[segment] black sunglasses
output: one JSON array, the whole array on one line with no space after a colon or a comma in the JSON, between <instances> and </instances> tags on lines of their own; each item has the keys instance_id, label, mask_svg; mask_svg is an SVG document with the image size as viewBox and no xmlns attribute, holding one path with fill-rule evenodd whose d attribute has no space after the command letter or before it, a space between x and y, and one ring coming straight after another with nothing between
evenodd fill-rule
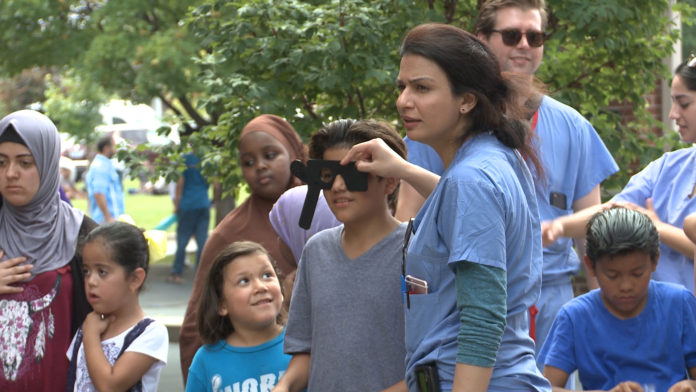
<instances>
[{"instance_id":1,"label":"black sunglasses","mask_svg":"<svg viewBox=\"0 0 696 392\"><path fill-rule=\"evenodd\" d=\"M502 30L492 30L492 32L497 32L501 34L503 42L505 45L513 47L517 45L520 41L523 35L525 36L528 43L531 47L541 47L547 39L548 37L546 33L542 31L538 31L532 30L524 32L518 29L504 29Z\"/></svg>"}]
</instances>

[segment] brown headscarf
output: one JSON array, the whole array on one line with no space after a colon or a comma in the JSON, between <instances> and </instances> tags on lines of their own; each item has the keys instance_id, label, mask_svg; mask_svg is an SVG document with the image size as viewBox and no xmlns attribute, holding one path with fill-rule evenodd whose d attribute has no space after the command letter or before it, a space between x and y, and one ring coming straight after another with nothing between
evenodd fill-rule
<instances>
[{"instance_id":1,"label":"brown headscarf","mask_svg":"<svg viewBox=\"0 0 696 392\"><path fill-rule=\"evenodd\" d=\"M282 143L289 153L291 160L299 159L303 161L307 161L307 147L303 144L299 135L289 123L279 116L268 114L263 114L251 120L242 130L240 135L240 139L252 132L261 131L269 134Z\"/></svg>"},{"instance_id":2,"label":"brown headscarf","mask_svg":"<svg viewBox=\"0 0 696 392\"><path fill-rule=\"evenodd\" d=\"M265 200L252 192L247 200L232 211L219 223L205 243L197 269L193 287L179 336L181 367L185 379L187 378L188 370L196 350L202 345L196 323L196 313L205 280L215 258L224 247L233 242L243 240L251 240L259 243L267 249L276 262L282 275L289 273L295 268L292 260L286 261L281 255L278 245L278 237L270 222L269 213L276 200ZM265 132L279 141L287 149L291 161L297 159L307 162L307 147L303 144L299 135L287 121L275 115L264 114L253 119L244 127L240 135L240 139L251 132ZM301 183L293 176L288 185L287 190Z\"/></svg>"}]
</instances>

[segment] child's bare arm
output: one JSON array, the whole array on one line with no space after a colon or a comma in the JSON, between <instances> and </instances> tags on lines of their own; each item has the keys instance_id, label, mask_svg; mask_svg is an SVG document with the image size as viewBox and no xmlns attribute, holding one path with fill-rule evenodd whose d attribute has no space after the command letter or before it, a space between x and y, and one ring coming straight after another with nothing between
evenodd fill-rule
<instances>
[{"instance_id":1,"label":"child's bare arm","mask_svg":"<svg viewBox=\"0 0 696 392\"><path fill-rule=\"evenodd\" d=\"M692 242L696 243L696 213L688 215L684 220L683 225L683 230L686 235Z\"/></svg>"},{"instance_id":2,"label":"child's bare arm","mask_svg":"<svg viewBox=\"0 0 696 392\"><path fill-rule=\"evenodd\" d=\"M542 222L542 237L543 245L546 246L553 244L561 237L584 238L586 234L585 232L587 223L593 215L611 206L608 202L603 204L594 205L578 211L570 215L563 215L551 221L546 221Z\"/></svg>"},{"instance_id":3,"label":"child's bare arm","mask_svg":"<svg viewBox=\"0 0 696 392\"><path fill-rule=\"evenodd\" d=\"M650 217L658 232L660 237L660 242L691 259L694 259L694 243L688 237L685 231L681 228L662 221L654 209L652 198L647 198L645 207L638 206L632 203L624 202L618 203L619 205L639 211Z\"/></svg>"},{"instance_id":4,"label":"child's bare arm","mask_svg":"<svg viewBox=\"0 0 696 392\"><path fill-rule=\"evenodd\" d=\"M309 376L310 362L310 353L299 353L293 354L292 358L284 375L279 380L272 392L298 392L307 388Z\"/></svg>"},{"instance_id":5,"label":"child's bare arm","mask_svg":"<svg viewBox=\"0 0 696 392\"><path fill-rule=\"evenodd\" d=\"M690 240L692 242L696 245L696 213L692 213L685 218L683 224L683 230L685 234ZM694 280L696 283L696 268L694 271ZM694 250L695 255L696 253L696 248L692 247Z\"/></svg>"},{"instance_id":6,"label":"child's bare arm","mask_svg":"<svg viewBox=\"0 0 696 392\"><path fill-rule=\"evenodd\" d=\"M97 390L102 392L113 391L125 391L139 381L157 359L144 354L132 352L126 352L119 358L113 366L108 361L102 349L101 342L101 335L106 329L110 322L109 318L102 321L99 314L93 312L88 315L83 324L83 342L87 366L90 377Z\"/></svg>"}]
</instances>

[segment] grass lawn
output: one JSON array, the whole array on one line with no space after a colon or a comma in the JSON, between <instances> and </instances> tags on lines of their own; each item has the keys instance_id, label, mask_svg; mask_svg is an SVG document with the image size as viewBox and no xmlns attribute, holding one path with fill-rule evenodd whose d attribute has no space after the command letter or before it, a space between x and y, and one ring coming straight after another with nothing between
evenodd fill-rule
<instances>
[{"instance_id":1,"label":"grass lawn","mask_svg":"<svg viewBox=\"0 0 696 392\"><path fill-rule=\"evenodd\" d=\"M171 198L167 195L129 194L125 194L125 203L126 213L132 217L138 227L145 229L152 229L161 221L173 213L173 204ZM88 214L86 199L75 199L71 201L74 206ZM176 229L176 225L171 225L167 231L173 233Z\"/></svg>"},{"instance_id":2,"label":"grass lawn","mask_svg":"<svg viewBox=\"0 0 696 392\"><path fill-rule=\"evenodd\" d=\"M164 219L173 214L173 203L169 195L130 194L126 193L125 198L125 205L126 213L132 217L138 227L145 229L152 229L156 226ZM76 199L71 201L74 206L88 214L87 203L87 199ZM124 184L124 192L131 188L138 189L138 180L125 179ZM210 229L214 229L214 209L211 213L211 222ZM172 224L167 230L167 232L176 232L176 224ZM245 194L239 198L243 201L247 195Z\"/></svg>"}]
</instances>

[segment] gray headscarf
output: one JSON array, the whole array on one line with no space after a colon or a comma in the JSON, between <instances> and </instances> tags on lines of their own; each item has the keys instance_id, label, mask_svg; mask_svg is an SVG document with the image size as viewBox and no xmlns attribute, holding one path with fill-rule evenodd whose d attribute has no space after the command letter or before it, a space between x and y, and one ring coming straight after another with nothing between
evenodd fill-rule
<instances>
[{"instance_id":1,"label":"gray headscarf","mask_svg":"<svg viewBox=\"0 0 696 392\"><path fill-rule=\"evenodd\" d=\"M13 206L5 201L0 209L0 248L6 252L2 260L23 256L34 266L32 271L33 275L59 268L69 263L76 251L79 230L84 216L83 212L70 206L60 199L59 190L60 182L59 171L60 141L57 128L49 118L38 112L30 110L22 110L9 114L0 120L0 137L11 125L24 142L35 160L39 173L41 183L36 195L27 205L20 207Z\"/></svg>"}]
</instances>

